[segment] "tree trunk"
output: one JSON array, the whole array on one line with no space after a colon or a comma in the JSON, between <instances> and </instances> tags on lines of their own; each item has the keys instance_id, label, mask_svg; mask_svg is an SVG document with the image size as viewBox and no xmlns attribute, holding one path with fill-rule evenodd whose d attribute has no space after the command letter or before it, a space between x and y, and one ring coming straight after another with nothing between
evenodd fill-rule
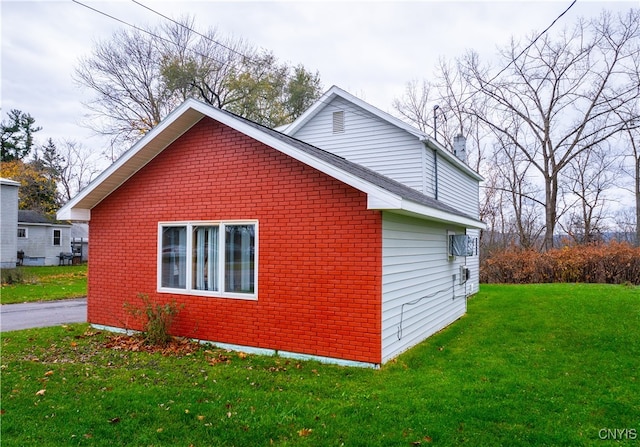
<instances>
[{"instance_id":1,"label":"tree trunk","mask_svg":"<svg viewBox=\"0 0 640 447\"><path fill-rule=\"evenodd\" d=\"M545 177L545 223L546 227L542 248L545 251L552 249L554 246L554 234L557 217L557 206L558 182L557 177Z\"/></svg>"},{"instance_id":2,"label":"tree trunk","mask_svg":"<svg viewBox=\"0 0 640 447\"><path fill-rule=\"evenodd\" d=\"M635 157L635 188L636 210L636 232L635 245L640 247L640 157L636 152Z\"/></svg>"}]
</instances>

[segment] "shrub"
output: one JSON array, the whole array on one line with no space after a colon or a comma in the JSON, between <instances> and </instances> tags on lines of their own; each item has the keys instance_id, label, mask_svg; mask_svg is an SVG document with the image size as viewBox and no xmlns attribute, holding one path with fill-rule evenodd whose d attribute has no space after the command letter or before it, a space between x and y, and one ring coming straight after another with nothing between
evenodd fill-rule
<instances>
[{"instance_id":1,"label":"shrub","mask_svg":"<svg viewBox=\"0 0 640 447\"><path fill-rule=\"evenodd\" d=\"M490 257L483 261L480 270L480 281L484 283L530 283L553 282L582 282L591 283L640 284L640 248L633 247L626 243L612 242L607 244L602 244L568 246L543 252L514 248L493 252Z\"/></svg>"},{"instance_id":2,"label":"shrub","mask_svg":"<svg viewBox=\"0 0 640 447\"><path fill-rule=\"evenodd\" d=\"M20 268L11 268L7 269L1 269L1 282L3 285L24 284L32 284L37 283L37 278L33 275L27 273Z\"/></svg>"},{"instance_id":3,"label":"shrub","mask_svg":"<svg viewBox=\"0 0 640 447\"><path fill-rule=\"evenodd\" d=\"M174 319L185 305L179 305L174 301L163 304L151 301L148 295L140 293L137 297L142 300L143 306L138 307L126 302L124 304L125 310L135 318L141 318L144 320L142 334L147 344L160 346L164 346L174 338L170 334L170 329Z\"/></svg>"}]
</instances>

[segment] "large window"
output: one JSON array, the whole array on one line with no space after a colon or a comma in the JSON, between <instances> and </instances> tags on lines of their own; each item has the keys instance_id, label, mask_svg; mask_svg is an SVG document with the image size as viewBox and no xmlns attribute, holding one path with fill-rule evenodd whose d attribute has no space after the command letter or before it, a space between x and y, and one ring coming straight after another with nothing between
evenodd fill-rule
<instances>
[{"instance_id":1,"label":"large window","mask_svg":"<svg viewBox=\"0 0 640 447\"><path fill-rule=\"evenodd\" d=\"M257 295L256 291L257 273L256 262L257 222L183 222L178 223L160 223L159 228L159 247L158 286L160 291L183 293L198 295L256 299Z\"/></svg>"}]
</instances>

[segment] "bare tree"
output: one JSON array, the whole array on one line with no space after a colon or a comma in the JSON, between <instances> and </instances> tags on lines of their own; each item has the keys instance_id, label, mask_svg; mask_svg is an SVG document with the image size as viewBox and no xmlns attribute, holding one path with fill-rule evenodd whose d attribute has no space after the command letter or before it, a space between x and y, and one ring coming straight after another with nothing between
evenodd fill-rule
<instances>
[{"instance_id":1,"label":"bare tree","mask_svg":"<svg viewBox=\"0 0 640 447\"><path fill-rule=\"evenodd\" d=\"M562 180L563 185L566 191L563 197L565 201L573 201L568 207L570 209L565 219L559 221L560 227L577 243L585 244L600 241L606 229L605 221L607 209L607 193L615 184L614 169L617 161L615 157L611 155L610 147L602 147L595 147L576 156L569 165Z\"/></svg>"},{"instance_id":2,"label":"bare tree","mask_svg":"<svg viewBox=\"0 0 640 447\"><path fill-rule=\"evenodd\" d=\"M96 94L93 100L85 104L90 112L88 125L99 134L111 136L113 145L134 141L158 123L175 105L175 99L168 94L158 74L160 67L161 55L154 41L146 34L137 30L122 30L115 32L110 41L104 41L97 44L91 57L86 57L81 60L75 72L77 82L93 90Z\"/></svg>"},{"instance_id":3,"label":"bare tree","mask_svg":"<svg viewBox=\"0 0 640 447\"><path fill-rule=\"evenodd\" d=\"M466 108L466 102L470 95L470 86L460 72L458 66L451 64L441 57L434 73L433 81L424 80L421 82L414 80L407 83L402 98L393 100L393 107L402 118L418 128L425 133L431 135L446 148L452 150L454 137L458 135L465 136L467 143L468 165L478 172L482 170L482 164L486 156L484 148L487 144L488 131L474 115L469 113ZM483 110L485 106L481 98L477 98L474 110Z\"/></svg>"},{"instance_id":4,"label":"bare tree","mask_svg":"<svg viewBox=\"0 0 640 447\"><path fill-rule=\"evenodd\" d=\"M531 166L526 158L521 155L515 146L501 135L497 135L498 144L494 156L494 163L502 181L502 185L497 185L496 188L501 189L506 193L504 206L511 206L510 220L513 231L517 237L516 243L523 248L534 248L544 227L540 223L540 207L545 205L537 197L539 193L538 189L530 177L529 170Z\"/></svg>"},{"instance_id":5,"label":"bare tree","mask_svg":"<svg viewBox=\"0 0 640 447\"><path fill-rule=\"evenodd\" d=\"M622 110L617 112L624 117L629 118L628 123L621 136L622 152L623 163L621 164L620 171L627 174L632 180L632 185L631 192L635 199L635 244L640 247L640 130L637 117L633 122L634 117L640 116L640 103L634 103L626 110ZM640 62L634 71L629 73L630 77L635 80L640 86Z\"/></svg>"},{"instance_id":6,"label":"bare tree","mask_svg":"<svg viewBox=\"0 0 640 447\"><path fill-rule=\"evenodd\" d=\"M63 159L61 166L59 177L59 187L62 191L62 201L66 202L91 182L94 176L100 171L96 157L96 153L91 151L80 143L75 141L67 140L58 145L58 153Z\"/></svg>"},{"instance_id":7,"label":"bare tree","mask_svg":"<svg viewBox=\"0 0 640 447\"><path fill-rule=\"evenodd\" d=\"M414 125L423 132L434 136L436 135L433 120L434 106L437 105L438 98L435 93L435 89L429 81L423 79L422 83L416 80L411 80L405 86L405 91L403 95L400 99L395 98L392 105L402 118Z\"/></svg>"},{"instance_id":8,"label":"bare tree","mask_svg":"<svg viewBox=\"0 0 640 447\"><path fill-rule=\"evenodd\" d=\"M637 231L637 218L635 208L628 208L618 209L614 215L614 219L616 226L616 232L615 237L617 241L630 243L638 246Z\"/></svg>"},{"instance_id":9,"label":"bare tree","mask_svg":"<svg viewBox=\"0 0 640 447\"><path fill-rule=\"evenodd\" d=\"M179 20L172 20L164 26L148 29L119 30L108 40L99 42L91 55L82 59L75 71L75 79L82 85L94 91L95 97L86 105L90 112L89 124L97 133L111 136L111 161L120 154L117 146L128 145L152 128L182 101L191 96L217 107L226 109L269 126L276 126L295 119L300 112L300 104L307 104L321 96L320 75L308 72L302 65L292 66L278 62L272 53L256 49L240 39L221 36L213 27L202 33L195 30L194 20L187 17Z\"/></svg>"},{"instance_id":10,"label":"bare tree","mask_svg":"<svg viewBox=\"0 0 640 447\"><path fill-rule=\"evenodd\" d=\"M512 41L511 46L500 53L507 68L492 76L481 66L477 54L471 53L462 61L466 79L475 88L474 95L481 95L489 100L490 114L474 109L472 103L467 104L468 110L521 153L540 175L544 184L545 230L543 248L548 249L554 246L554 232L558 219L559 181L574 159L629 127L638 116L622 119L614 112L640 100L640 88L623 73L638 63L640 35L640 10L630 9L627 14L615 18L605 12L597 19L587 22L582 20L572 29L555 38L546 34L536 39L532 38L524 48ZM505 121L519 124L518 133L513 133L514 126L504 126Z\"/></svg>"},{"instance_id":11,"label":"bare tree","mask_svg":"<svg viewBox=\"0 0 640 447\"><path fill-rule=\"evenodd\" d=\"M633 158L634 171L634 184L635 206L635 220L636 224L635 233L636 231L635 244L640 247L640 132L638 132L638 128L632 129L632 125L625 129L629 138L630 153Z\"/></svg>"}]
</instances>

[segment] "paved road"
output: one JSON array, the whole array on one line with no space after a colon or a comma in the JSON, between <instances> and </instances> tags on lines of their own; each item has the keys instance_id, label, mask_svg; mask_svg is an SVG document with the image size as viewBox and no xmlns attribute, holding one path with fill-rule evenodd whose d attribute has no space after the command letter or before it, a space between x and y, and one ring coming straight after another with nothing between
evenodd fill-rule
<instances>
[{"instance_id":1,"label":"paved road","mask_svg":"<svg viewBox=\"0 0 640 447\"><path fill-rule=\"evenodd\" d=\"M87 302L86 298L65 300L15 304L9 304L0 306L0 332L32 328L53 326L68 323L87 322Z\"/></svg>"}]
</instances>

